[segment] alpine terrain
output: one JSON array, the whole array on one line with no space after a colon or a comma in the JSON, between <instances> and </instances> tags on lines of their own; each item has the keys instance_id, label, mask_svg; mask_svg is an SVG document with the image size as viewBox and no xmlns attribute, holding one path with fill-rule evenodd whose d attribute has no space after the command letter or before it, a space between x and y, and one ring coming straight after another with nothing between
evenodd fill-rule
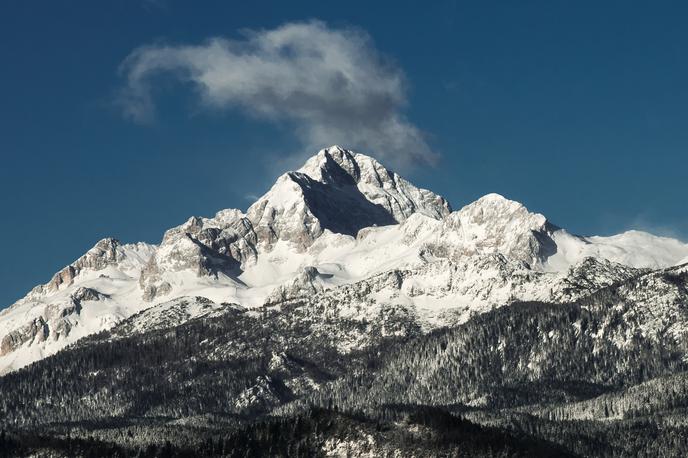
<instances>
[{"instance_id":1,"label":"alpine terrain","mask_svg":"<svg viewBox=\"0 0 688 458\"><path fill-rule=\"evenodd\" d=\"M458 210L436 193L417 187L370 157L334 145L315 154L299 170L287 172L247 210L225 209L210 217L193 217L164 233L159 244L125 243L108 237L0 314L0 456L686 456L688 443L688 244L634 230L610 237L574 235L516 202L492 193Z\"/></svg>"}]
</instances>

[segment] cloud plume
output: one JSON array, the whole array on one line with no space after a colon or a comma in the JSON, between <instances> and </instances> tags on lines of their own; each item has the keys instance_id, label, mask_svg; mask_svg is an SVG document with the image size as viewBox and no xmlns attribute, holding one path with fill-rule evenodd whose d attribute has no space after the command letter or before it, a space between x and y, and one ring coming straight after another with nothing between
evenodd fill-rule
<instances>
[{"instance_id":1,"label":"cloud plume","mask_svg":"<svg viewBox=\"0 0 688 458\"><path fill-rule=\"evenodd\" d=\"M406 86L403 72L377 51L366 33L358 29L348 28L334 29L319 21L286 24L273 30L244 31L242 40L214 38L200 45L150 45L135 49L121 65L120 70L126 81L118 100L126 115L143 123L155 115L154 84L156 77L170 75L182 82L191 85L204 107L238 110L261 119L292 123L304 147L314 148L338 144L370 152L401 165L434 162L437 156L428 145L422 132L403 115L406 102Z\"/></svg>"}]
</instances>

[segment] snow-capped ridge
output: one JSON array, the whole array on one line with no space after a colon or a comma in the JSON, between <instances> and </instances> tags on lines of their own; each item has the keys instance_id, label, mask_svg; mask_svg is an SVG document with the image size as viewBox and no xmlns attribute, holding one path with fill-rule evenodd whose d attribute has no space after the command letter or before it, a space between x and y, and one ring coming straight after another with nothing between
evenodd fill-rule
<instances>
[{"instance_id":1,"label":"snow-capped ridge","mask_svg":"<svg viewBox=\"0 0 688 458\"><path fill-rule=\"evenodd\" d=\"M427 246L428 251L440 256L455 258L477 254L500 253L511 259L525 262L533 266L541 266L549 256L556 252L556 247L550 236L556 228L541 214L531 212L521 204L494 193L482 197L445 217L434 241Z\"/></svg>"},{"instance_id":2,"label":"snow-capped ridge","mask_svg":"<svg viewBox=\"0 0 688 458\"><path fill-rule=\"evenodd\" d=\"M688 245L678 240L654 235L646 232L634 230L611 236L595 236L585 237L573 235L562 228L553 233L552 237L557 247L557 252L547 260L547 267L555 270L559 270L577 262L584 257L594 257L607 259L633 267L657 269L679 264L688 259Z\"/></svg>"},{"instance_id":3,"label":"snow-capped ridge","mask_svg":"<svg viewBox=\"0 0 688 458\"><path fill-rule=\"evenodd\" d=\"M199 296L182 296L147 308L129 317L116 325L111 331L112 337L119 338L130 336L133 334L176 327L193 319L214 317L231 312L244 312L244 308L237 304L227 303L217 303L205 297Z\"/></svg>"},{"instance_id":4,"label":"snow-capped ridge","mask_svg":"<svg viewBox=\"0 0 688 458\"><path fill-rule=\"evenodd\" d=\"M142 321L177 323L196 315L187 309L216 310L202 304L236 303L248 308L305 302L316 299L335 308L336 316L367 320L368 312L395 315L413 331L421 324L425 328L452 324L517 299L571 301L595 290L643 274L646 269L657 269L688 262L688 244L634 230L611 237L578 237L550 223L545 216L499 194L490 193L454 212L445 198L415 186L367 155L334 146L321 150L297 170L282 174L270 189L244 212L236 209L219 210L213 217L194 216L165 232L159 245L125 244L111 238L104 239L14 305L0 312L0 373L17 368L55 352L84 336L111 328L144 309L150 310L139 317ZM165 320L166 310L180 320Z\"/></svg>"},{"instance_id":5,"label":"snow-capped ridge","mask_svg":"<svg viewBox=\"0 0 688 458\"><path fill-rule=\"evenodd\" d=\"M133 272L142 267L156 250L156 246L141 242L130 244L125 244L114 238L109 237L100 240L83 255L53 275L48 283L35 287L30 294L34 295L49 294L68 287L74 284L76 278L84 272L100 271L110 266L114 266L126 272Z\"/></svg>"}]
</instances>

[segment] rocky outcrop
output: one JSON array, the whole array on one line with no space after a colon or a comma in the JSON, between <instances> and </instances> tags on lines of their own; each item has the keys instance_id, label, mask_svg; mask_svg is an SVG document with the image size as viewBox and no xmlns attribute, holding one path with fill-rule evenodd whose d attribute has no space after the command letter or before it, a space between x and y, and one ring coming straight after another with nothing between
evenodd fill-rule
<instances>
[{"instance_id":1,"label":"rocky outcrop","mask_svg":"<svg viewBox=\"0 0 688 458\"><path fill-rule=\"evenodd\" d=\"M79 287L71 294L67 300L46 304L41 314L21 326L16 328L4 336L0 342L0 357L9 353L26 343L32 344L44 342L49 339L56 340L68 336L73 326L73 317L81 313L83 302L92 301L101 301L109 297L91 288Z\"/></svg>"},{"instance_id":2,"label":"rocky outcrop","mask_svg":"<svg viewBox=\"0 0 688 458\"><path fill-rule=\"evenodd\" d=\"M115 264L122 259L122 252L117 249L121 246L121 242L112 238L107 238L100 241L90 250L72 264L66 267L59 272L55 274L46 287L48 291L58 290L62 287L71 285L78 274L84 269L97 270L101 270L109 265Z\"/></svg>"},{"instance_id":3,"label":"rocky outcrop","mask_svg":"<svg viewBox=\"0 0 688 458\"><path fill-rule=\"evenodd\" d=\"M39 317L4 336L0 342L0 356L3 356L15 350L22 345L28 342L42 342L48 337L49 331L47 323L44 321L43 317Z\"/></svg>"},{"instance_id":4,"label":"rocky outcrop","mask_svg":"<svg viewBox=\"0 0 688 458\"><path fill-rule=\"evenodd\" d=\"M82 301L99 301L108 298L108 295L101 293L93 288L83 287L78 287L70 296L75 306L80 308Z\"/></svg>"},{"instance_id":5,"label":"rocky outcrop","mask_svg":"<svg viewBox=\"0 0 688 458\"><path fill-rule=\"evenodd\" d=\"M311 296L325 290L322 280L333 276L329 274L322 274L315 267L306 266L303 271L286 284L278 286L265 300L265 305L275 304L283 302Z\"/></svg>"}]
</instances>

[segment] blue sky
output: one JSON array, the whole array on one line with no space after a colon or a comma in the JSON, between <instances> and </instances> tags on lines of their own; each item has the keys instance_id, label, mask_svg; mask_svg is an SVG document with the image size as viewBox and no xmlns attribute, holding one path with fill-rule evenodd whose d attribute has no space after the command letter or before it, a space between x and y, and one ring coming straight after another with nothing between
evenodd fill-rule
<instances>
[{"instance_id":1,"label":"blue sky","mask_svg":"<svg viewBox=\"0 0 688 458\"><path fill-rule=\"evenodd\" d=\"M108 235L127 241L158 242L164 230L194 215L212 215L220 208L246 208L252 195L261 195L285 166L295 163L328 136L352 138L352 147L372 145L385 151L369 151L398 167L414 182L444 195L457 208L491 191L520 201L575 233L604 235L637 228L688 239L688 217L685 201L688 172L688 5L684 2L259 2L209 2L141 1L103 2L36 2L28 0L0 4L0 211L4 218L0 230L0 308L11 303ZM221 38L220 57L232 62L232 50L270 64L272 55L256 42L295 24L305 25L319 51L338 46L347 51L348 65L360 59L362 102L335 111L338 102L316 87L307 99L290 97L291 111L274 103L269 80L261 80L260 65L242 67L240 77L260 85L256 92L235 92L226 81L205 94L199 80L210 74L197 54L210 50L210 39ZM285 83L328 73L332 68L303 69L285 54L283 64ZM396 133L395 126L412 133L397 145L381 148ZM377 89L366 92L372 74ZM142 99L152 104L143 110Z\"/></svg>"}]
</instances>

